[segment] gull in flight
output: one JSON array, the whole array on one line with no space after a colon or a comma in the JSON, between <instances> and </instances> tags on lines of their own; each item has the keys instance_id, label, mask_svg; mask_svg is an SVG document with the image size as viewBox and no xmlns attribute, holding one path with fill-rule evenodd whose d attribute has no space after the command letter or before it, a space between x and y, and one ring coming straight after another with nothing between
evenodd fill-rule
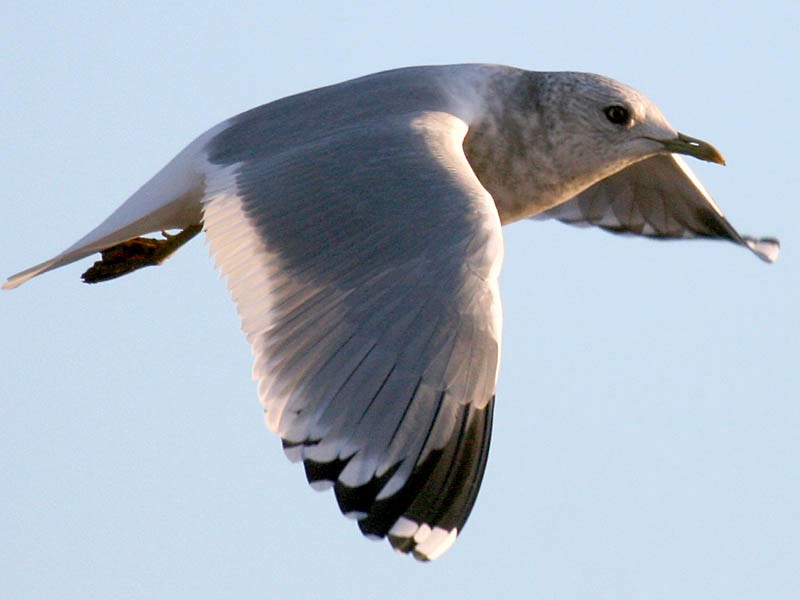
<instances>
[{"instance_id":1,"label":"gull in flight","mask_svg":"<svg viewBox=\"0 0 800 600\"><path fill-rule=\"evenodd\" d=\"M226 120L192 142L93 231L56 257L9 278L3 288L13 288L35 276L99 252L102 258L82 275L87 283L102 282L163 261L202 229L228 285L254 356L253 372L268 428L280 436L289 459L302 462L312 488L333 489L341 512L356 520L364 536L388 539L394 548L422 560L436 559L453 545L475 502L487 462L500 352L501 310L497 279L504 253L501 226L532 217L656 238L720 238L744 246L768 263L777 259L778 240L739 235L677 153L724 165L722 155L710 144L677 132L649 99L629 87L599 75L569 72L534 72L496 65L456 65L407 68L380 73L278 100ZM140 237L162 231L164 238Z\"/></svg>"}]
</instances>

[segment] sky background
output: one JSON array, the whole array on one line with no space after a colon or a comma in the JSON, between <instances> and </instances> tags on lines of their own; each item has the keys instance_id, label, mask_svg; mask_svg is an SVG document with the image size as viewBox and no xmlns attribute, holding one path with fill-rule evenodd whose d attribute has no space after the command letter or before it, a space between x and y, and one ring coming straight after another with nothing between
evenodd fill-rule
<instances>
[{"instance_id":1,"label":"sky background","mask_svg":"<svg viewBox=\"0 0 800 600\"><path fill-rule=\"evenodd\" d=\"M58 253L96 225L192 139L228 116L286 95L388 68L418 64L493 62L540 70L584 70L610 75L647 93L679 131L711 141L727 156L728 167L691 163L739 231L782 238L783 256L771 267L731 243L709 242L657 243L542 222L522 222L507 228L503 275L504 345L489 465L473 515L452 551L427 566L390 552L389 544L369 542L339 513L331 493L313 493L264 426L250 371L250 354L225 288L200 237L163 266L93 287L78 279L89 259L0 295L0 595L7 598L419 598L526 597L541 599L789 598L800 590L800 410L798 140L800 4L791 2L745 2L574 3L544 8L533 2L284 3L176 3L4 2L0 8L0 157L4 182L0 200L0 274L4 277Z\"/></svg>"}]
</instances>

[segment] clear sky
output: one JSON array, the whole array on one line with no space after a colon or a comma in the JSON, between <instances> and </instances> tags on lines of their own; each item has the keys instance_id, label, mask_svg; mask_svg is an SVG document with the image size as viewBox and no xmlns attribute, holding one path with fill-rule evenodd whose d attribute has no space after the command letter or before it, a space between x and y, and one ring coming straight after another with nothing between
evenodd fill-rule
<instances>
[{"instance_id":1,"label":"clear sky","mask_svg":"<svg viewBox=\"0 0 800 600\"><path fill-rule=\"evenodd\" d=\"M237 112L282 96L391 67L433 63L494 62L541 70L580 70L604 73L638 88L654 100L677 129L716 144L728 159L728 167L691 163L739 231L782 238L783 256L771 267L731 243L657 243L532 221L508 227L502 286L505 320L503 356L489 465L476 507L456 546L440 560L425 566L360 537L355 524L340 516L331 494L313 492L264 426L250 373L250 356L231 303L199 237L166 264L104 285L85 286L78 279L88 259L0 295L0 591L5 598L414 598L527 597L541 599L789 598L800 590L800 445L798 205L800 10L796 2L598 3L475 2L327 3L217 3L198 1L179 3L5 2L0 10L0 157L4 182L0 202L0 274L4 277L59 252L94 226L198 134Z\"/></svg>"}]
</instances>

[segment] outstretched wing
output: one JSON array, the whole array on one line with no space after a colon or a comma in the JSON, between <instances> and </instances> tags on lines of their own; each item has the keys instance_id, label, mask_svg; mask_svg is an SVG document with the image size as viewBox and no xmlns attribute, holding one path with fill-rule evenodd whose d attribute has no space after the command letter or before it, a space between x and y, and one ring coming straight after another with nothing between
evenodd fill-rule
<instances>
[{"instance_id":1,"label":"outstretched wing","mask_svg":"<svg viewBox=\"0 0 800 600\"><path fill-rule=\"evenodd\" d=\"M615 233L633 234L666 239L703 237L727 239L747 247L766 262L773 262L779 254L779 242L772 238L756 238L741 235L734 229L694 174L680 157L673 155L657 155L636 163L597 183L572 199L535 217L539 219L553 218L569 224L581 226L597 226Z\"/></svg>"},{"instance_id":2,"label":"outstretched wing","mask_svg":"<svg viewBox=\"0 0 800 600\"><path fill-rule=\"evenodd\" d=\"M268 427L280 435L289 458L303 461L309 483L318 490L333 486L341 511L357 520L364 535L389 538L394 547L424 560L436 558L451 546L471 511L482 477L488 452L501 329L497 276L503 255L500 223L493 201L475 177L460 147L467 129L465 122L442 112L417 112L363 121L267 152L239 136L252 136L253 123L232 127L210 142L204 223L217 265L225 275L254 354L254 372Z\"/></svg>"}]
</instances>

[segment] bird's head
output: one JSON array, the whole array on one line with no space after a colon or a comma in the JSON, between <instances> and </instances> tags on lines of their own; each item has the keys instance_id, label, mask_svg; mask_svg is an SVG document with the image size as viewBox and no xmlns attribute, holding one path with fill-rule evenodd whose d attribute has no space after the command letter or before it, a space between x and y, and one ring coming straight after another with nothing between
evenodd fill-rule
<instances>
[{"instance_id":1,"label":"bird's head","mask_svg":"<svg viewBox=\"0 0 800 600\"><path fill-rule=\"evenodd\" d=\"M464 144L465 153L481 181L494 198L504 223L531 216L567 200L597 182L636 162L660 153L678 153L724 165L723 156L710 144L678 132L669 123L655 104L633 88L599 75L573 72L523 72L514 83L503 90L491 90L504 98L502 102L487 102L487 110L471 127Z\"/></svg>"}]
</instances>

